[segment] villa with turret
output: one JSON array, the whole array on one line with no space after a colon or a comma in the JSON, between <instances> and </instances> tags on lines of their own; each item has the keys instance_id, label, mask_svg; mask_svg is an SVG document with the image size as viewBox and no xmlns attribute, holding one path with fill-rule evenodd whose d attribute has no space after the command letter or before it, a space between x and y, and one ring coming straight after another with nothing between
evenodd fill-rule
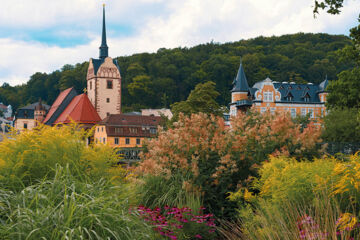
<instances>
[{"instance_id":1,"label":"villa with turret","mask_svg":"<svg viewBox=\"0 0 360 240\"><path fill-rule=\"evenodd\" d=\"M323 117L327 111L325 106L327 94L326 89L329 82L327 78L318 85L312 83L302 84L298 84L294 82L280 82L274 81L269 78L256 83L251 87L249 87L242 63L240 65L237 75L233 83L233 88L231 92L230 116L236 116L238 112L244 112L251 108L262 113L268 112L272 113L279 112L286 112L290 113L292 117L309 115L311 120L315 121Z\"/></svg>"}]
</instances>

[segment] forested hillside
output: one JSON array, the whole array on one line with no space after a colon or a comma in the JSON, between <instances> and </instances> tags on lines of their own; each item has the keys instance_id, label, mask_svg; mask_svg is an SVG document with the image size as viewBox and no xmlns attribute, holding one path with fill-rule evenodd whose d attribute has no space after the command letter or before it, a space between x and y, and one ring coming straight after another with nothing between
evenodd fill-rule
<instances>
[{"instance_id":1,"label":"forested hillside","mask_svg":"<svg viewBox=\"0 0 360 240\"><path fill-rule=\"evenodd\" d=\"M349 63L341 62L338 50L351 43L350 39L344 36L323 34L309 34L299 33L290 35L285 35L278 37L258 37L253 39L221 44L213 42L196 46L191 48L160 49L155 53L144 53L128 56L118 57L122 78L122 102L124 111L137 110L141 108L149 108L168 107L172 103L186 99L190 91L200 82L211 81L215 82L220 95L218 99L219 104L227 105L230 100L231 85L237 71L241 56L250 86L268 76L273 80L280 81L308 82L319 83L328 75L328 79L333 80L339 72L352 67ZM57 96L60 90L73 86L81 93L86 86L86 74L88 61L74 66L66 65L60 70L49 73L35 73L26 84L14 87L4 83L0 90L0 100L6 104L11 104L15 109L26 104L37 101L40 97L47 103L51 105Z\"/></svg>"}]
</instances>

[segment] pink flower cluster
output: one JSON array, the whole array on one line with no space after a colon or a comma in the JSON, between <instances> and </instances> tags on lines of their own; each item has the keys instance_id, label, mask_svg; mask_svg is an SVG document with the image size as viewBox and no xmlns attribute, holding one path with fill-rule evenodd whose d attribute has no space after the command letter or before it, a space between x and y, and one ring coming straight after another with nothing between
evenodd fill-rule
<instances>
[{"instance_id":1,"label":"pink flower cluster","mask_svg":"<svg viewBox=\"0 0 360 240\"><path fill-rule=\"evenodd\" d=\"M213 218L213 214L202 214L202 212L205 208L202 207L198 215L192 213L192 209L185 207L181 208L173 207L166 206L162 209L158 207L151 209L141 205L137 207L137 211L143 219L155 227L153 229L161 235L169 238L174 240L178 239L179 230L184 229L184 225L193 223L198 224L203 224L208 227L208 232L211 233L215 232L215 219ZM204 237L199 234L192 236L198 239L202 239Z\"/></svg>"},{"instance_id":2,"label":"pink flower cluster","mask_svg":"<svg viewBox=\"0 0 360 240\"><path fill-rule=\"evenodd\" d=\"M317 239L328 239L329 235L327 232L321 232L319 228L319 225L315 222L311 216L305 215L304 216L300 218L297 222L297 226L299 231L300 239L308 240ZM351 231L353 231L356 227L360 227L360 225L358 224L353 228L352 229L348 228L342 231L338 230L337 229L336 235L342 239L343 240L345 235L350 235ZM347 240L354 240L354 238L349 236L346 237ZM339 218L336 224L337 226L339 222Z\"/></svg>"},{"instance_id":3,"label":"pink flower cluster","mask_svg":"<svg viewBox=\"0 0 360 240\"><path fill-rule=\"evenodd\" d=\"M312 240L313 239L327 239L328 234L320 231L319 226L313 219L311 216L305 215L304 216L300 218L297 222L297 226L299 231L300 239Z\"/></svg>"}]
</instances>

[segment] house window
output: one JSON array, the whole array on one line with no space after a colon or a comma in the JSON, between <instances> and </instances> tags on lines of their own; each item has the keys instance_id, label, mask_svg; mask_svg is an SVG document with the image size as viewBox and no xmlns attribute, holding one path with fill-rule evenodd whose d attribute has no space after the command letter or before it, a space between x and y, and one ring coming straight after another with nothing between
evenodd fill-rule
<instances>
[{"instance_id":1,"label":"house window","mask_svg":"<svg viewBox=\"0 0 360 240\"><path fill-rule=\"evenodd\" d=\"M98 127L97 130L98 133L100 128L100 127Z\"/></svg>"},{"instance_id":2,"label":"house window","mask_svg":"<svg viewBox=\"0 0 360 240\"><path fill-rule=\"evenodd\" d=\"M104 137L103 139L103 143L106 143L106 139Z\"/></svg>"},{"instance_id":3,"label":"house window","mask_svg":"<svg viewBox=\"0 0 360 240\"><path fill-rule=\"evenodd\" d=\"M102 133L104 131L104 127L102 127Z\"/></svg>"},{"instance_id":4,"label":"house window","mask_svg":"<svg viewBox=\"0 0 360 240\"><path fill-rule=\"evenodd\" d=\"M107 80L107 89L112 89L113 88L113 84L112 80Z\"/></svg>"},{"instance_id":5,"label":"house window","mask_svg":"<svg viewBox=\"0 0 360 240\"><path fill-rule=\"evenodd\" d=\"M308 109L308 111L310 114L310 118L314 118L314 109Z\"/></svg>"},{"instance_id":6,"label":"house window","mask_svg":"<svg viewBox=\"0 0 360 240\"><path fill-rule=\"evenodd\" d=\"M156 128L150 128L150 133L152 134L156 134L157 131Z\"/></svg>"},{"instance_id":7,"label":"house window","mask_svg":"<svg viewBox=\"0 0 360 240\"><path fill-rule=\"evenodd\" d=\"M115 145L118 145L119 143L119 138L116 137L114 140Z\"/></svg>"},{"instance_id":8,"label":"house window","mask_svg":"<svg viewBox=\"0 0 360 240\"><path fill-rule=\"evenodd\" d=\"M137 138L136 140L136 144L139 145L140 145L140 138Z\"/></svg>"},{"instance_id":9,"label":"house window","mask_svg":"<svg viewBox=\"0 0 360 240\"><path fill-rule=\"evenodd\" d=\"M301 116L306 116L306 108L302 108L301 111Z\"/></svg>"},{"instance_id":10,"label":"house window","mask_svg":"<svg viewBox=\"0 0 360 240\"><path fill-rule=\"evenodd\" d=\"M130 133L137 133L137 128L129 128Z\"/></svg>"},{"instance_id":11,"label":"house window","mask_svg":"<svg viewBox=\"0 0 360 240\"><path fill-rule=\"evenodd\" d=\"M29 128L28 127L27 123L24 123L23 128L25 129Z\"/></svg>"},{"instance_id":12,"label":"house window","mask_svg":"<svg viewBox=\"0 0 360 240\"><path fill-rule=\"evenodd\" d=\"M90 80L90 86L89 87L91 91L92 88L92 82Z\"/></svg>"},{"instance_id":13,"label":"house window","mask_svg":"<svg viewBox=\"0 0 360 240\"><path fill-rule=\"evenodd\" d=\"M270 112L271 114L275 114L275 112L276 108L270 108Z\"/></svg>"},{"instance_id":14,"label":"house window","mask_svg":"<svg viewBox=\"0 0 360 240\"><path fill-rule=\"evenodd\" d=\"M296 108L292 108L291 111L291 117L295 118L296 116Z\"/></svg>"},{"instance_id":15,"label":"house window","mask_svg":"<svg viewBox=\"0 0 360 240\"><path fill-rule=\"evenodd\" d=\"M110 103L110 98L106 98L106 102L109 103Z\"/></svg>"},{"instance_id":16,"label":"house window","mask_svg":"<svg viewBox=\"0 0 360 240\"><path fill-rule=\"evenodd\" d=\"M321 112L321 116L324 116L324 109L322 107Z\"/></svg>"},{"instance_id":17,"label":"house window","mask_svg":"<svg viewBox=\"0 0 360 240\"><path fill-rule=\"evenodd\" d=\"M264 92L264 102L272 102L273 100L273 92L267 91L268 92Z\"/></svg>"},{"instance_id":18,"label":"house window","mask_svg":"<svg viewBox=\"0 0 360 240\"><path fill-rule=\"evenodd\" d=\"M262 107L260 111L261 113L265 113L266 112L266 108L264 107Z\"/></svg>"},{"instance_id":19,"label":"house window","mask_svg":"<svg viewBox=\"0 0 360 240\"><path fill-rule=\"evenodd\" d=\"M128 138L125 139L125 144L128 145L130 144L130 139Z\"/></svg>"}]
</instances>

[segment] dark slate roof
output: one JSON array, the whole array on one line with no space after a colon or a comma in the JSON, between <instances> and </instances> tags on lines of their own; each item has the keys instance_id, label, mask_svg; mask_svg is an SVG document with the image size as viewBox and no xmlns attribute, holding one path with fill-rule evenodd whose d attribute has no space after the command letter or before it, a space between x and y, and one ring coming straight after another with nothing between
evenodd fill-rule
<instances>
[{"instance_id":1,"label":"dark slate roof","mask_svg":"<svg viewBox=\"0 0 360 240\"><path fill-rule=\"evenodd\" d=\"M18 109L15 115L15 118L18 119L34 119L34 113L35 107L40 103L38 102L31 104L24 107ZM42 105L45 109L47 112L50 108L50 106L42 103Z\"/></svg>"},{"instance_id":2,"label":"dark slate roof","mask_svg":"<svg viewBox=\"0 0 360 240\"><path fill-rule=\"evenodd\" d=\"M309 84L299 84L283 83L273 82L274 87L281 93L281 98L279 102L289 102L285 99L290 93L294 99L290 102L302 102L301 103L305 102L304 98L308 95L310 97L309 102L309 103L320 102L320 100L318 94L319 89L319 85Z\"/></svg>"},{"instance_id":3,"label":"dark slate roof","mask_svg":"<svg viewBox=\"0 0 360 240\"><path fill-rule=\"evenodd\" d=\"M98 69L99 71L100 66L104 63L104 59L96 59L92 58L92 62L94 67L94 73L96 76ZM118 63L117 59L113 59L113 62L118 69L120 73L120 67Z\"/></svg>"},{"instance_id":4,"label":"dark slate roof","mask_svg":"<svg viewBox=\"0 0 360 240\"><path fill-rule=\"evenodd\" d=\"M232 92L248 92L249 90L249 88L245 73L241 62L240 64L237 75L233 82L234 86L232 90Z\"/></svg>"},{"instance_id":5,"label":"dark slate roof","mask_svg":"<svg viewBox=\"0 0 360 240\"><path fill-rule=\"evenodd\" d=\"M325 91L327 86L328 86L329 82L327 78L327 75L325 79L325 80L319 84L319 90L320 92L324 92Z\"/></svg>"},{"instance_id":6,"label":"dark slate roof","mask_svg":"<svg viewBox=\"0 0 360 240\"><path fill-rule=\"evenodd\" d=\"M106 33L105 16L105 5L103 5L103 17L102 34L102 41L101 45L99 49L99 58L102 59L106 59L104 58L108 57L108 48L106 38Z\"/></svg>"}]
</instances>

